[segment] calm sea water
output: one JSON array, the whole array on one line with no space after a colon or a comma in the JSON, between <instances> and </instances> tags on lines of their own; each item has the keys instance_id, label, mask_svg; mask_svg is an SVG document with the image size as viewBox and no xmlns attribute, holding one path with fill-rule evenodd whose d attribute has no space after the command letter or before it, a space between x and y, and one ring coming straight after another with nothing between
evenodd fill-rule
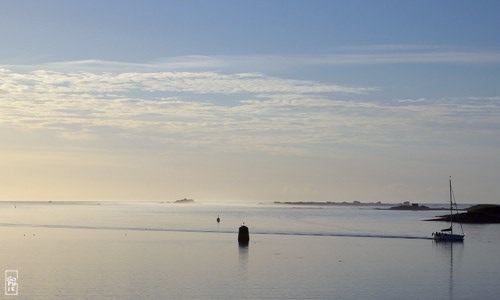
<instances>
[{"instance_id":1,"label":"calm sea water","mask_svg":"<svg viewBox=\"0 0 500 300\"><path fill-rule=\"evenodd\" d=\"M466 237L464 244L438 244L429 239L431 232L446 226L442 223L421 221L443 212L414 212L375 210L371 208L349 207L302 208L267 205L229 205L149 203L52 203L0 202L0 270L18 270L19 296L0 296L18 299L499 299L500 261L497 256L500 248L500 225L464 225ZM242 248L237 245L237 229L244 221L250 230L250 246ZM217 214L221 216L221 224L216 223Z\"/></svg>"}]
</instances>

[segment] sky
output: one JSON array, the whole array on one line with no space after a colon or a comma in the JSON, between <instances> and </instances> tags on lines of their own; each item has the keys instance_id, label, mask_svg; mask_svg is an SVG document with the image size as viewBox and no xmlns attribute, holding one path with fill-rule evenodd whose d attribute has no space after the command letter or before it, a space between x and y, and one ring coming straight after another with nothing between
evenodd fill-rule
<instances>
[{"instance_id":1,"label":"sky","mask_svg":"<svg viewBox=\"0 0 500 300\"><path fill-rule=\"evenodd\" d=\"M448 199L448 177L452 176L458 203L500 203L500 31L500 1L215 1L19 1L0 1L0 200L114 200L171 201L186 197L202 202L341 201L445 203Z\"/></svg>"}]
</instances>

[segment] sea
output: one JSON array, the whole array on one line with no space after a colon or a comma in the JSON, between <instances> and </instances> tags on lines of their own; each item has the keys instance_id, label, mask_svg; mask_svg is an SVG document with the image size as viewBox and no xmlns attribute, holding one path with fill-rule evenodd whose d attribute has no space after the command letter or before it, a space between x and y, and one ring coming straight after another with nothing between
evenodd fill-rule
<instances>
[{"instance_id":1,"label":"sea","mask_svg":"<svg viewBox=\"0 0 500 300\"><path fill-rule=\"evenodd\" d=\"M187 204L152 202L18 202L0 202L0 269L4 270L5 282L0 298L4 299L358 299L499 299L500 287L500 224L482 225L462 225L466 235L464 243L436 243L431 238L431 233L446 227L447 223L423 221L446 213L446 211L397 211L375 206L315 206L268 204L217 204L201 203ZM250 241L249 246L240 246L237 241L238 229L243 224L249 227Z\"/></svg>"}]
</instances>

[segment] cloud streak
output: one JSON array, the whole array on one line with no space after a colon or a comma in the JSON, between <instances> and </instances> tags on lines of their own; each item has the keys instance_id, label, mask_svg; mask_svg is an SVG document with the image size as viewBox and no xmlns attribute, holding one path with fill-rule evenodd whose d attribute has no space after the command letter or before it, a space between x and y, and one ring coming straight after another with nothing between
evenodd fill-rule
<instances>
[{"instance_id":1,"label":"cloud streak","mask_svg":"<svg viewBox=\"0 0 500 300\"><path fill-rule=\"evenodd\" d=\"M250 68L257 65L262 69L277 67L308 66L357 65L388 64L416 64L420 63L441 64L473 64L500 63L500 53L497 49L487 50L467 49L437 46L411 45L376 45L372 46L342 47L328 52L309 54L265 55L186 56L167 59L154 65L156 67L180 69L221 68L243 67Z\"/></svg>"},{"instance_id":2,"label":"cloud streak","mask_svg":"<svg viewBox=\"0 0 500 300\"><path fill-rule=\"evenodd\" d=\"M389 45L344 46L312 54L266 55L262 54L244 55L193 55L169 57L148 62L135 63L131 62L108 61L93 59L74 61L47 62L38 64L26 65L4 65L8 68L19 70L31 70L35 68L46 70L58 71L67 73L76 70L96 73L103 72L111 72L126 73L143 72L150 73L171 71L178 72L189 70L198 72L202 71L223 70L233 73L243 70L257 70L261 72L277 69L287 69L306 66L367 65L414 64L500 64L500 52L497 48L485 49L432 45L389 44Z\"/></svg>"}]
</instances>

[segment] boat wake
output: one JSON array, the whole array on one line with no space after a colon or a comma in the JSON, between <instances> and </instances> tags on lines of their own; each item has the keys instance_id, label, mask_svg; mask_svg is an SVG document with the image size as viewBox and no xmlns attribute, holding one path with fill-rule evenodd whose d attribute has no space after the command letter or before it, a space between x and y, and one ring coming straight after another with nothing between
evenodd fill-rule
<instances>
[{"instance_id":1,"label":"boat wake","mask_svg":"<svg viewBox=\"0 0 500 300\"><path fill-rule=\"evenodd\" d=\"M428 240L433 240L429 237L420 236L398 235L373 234L365 233L358 233L360 234L352 233L336 233L338 232L330 233L321 233L299 232L252 232L255 234L262 234L283 235L306 236L314 236L337 237L346 237L373 238L396 239L412 239L421 240L419 239Z\"/></svg>"},{"instance_id":2,"label":"boat wake","mask_svg":"<svg viewBox=\"0 0 500 300\"><path fill-rule=\"evenodd\" d=\"M0 227L37 228L67 229L84 230L105 230L128 231L141 231L164 232L213 233L236 234L237 230L227 230L219 229L215 230L207 229L190 229L143 227L127 227L105 226L72 225L54 224L27 224L5 223L0 223ZM251 234L266 235L303 236L341 237L368 238L399 239L428 240L432 240L432 238L423 236L397 235L376 234L366 233L353 233L331 232L311 232L289 231L273 231L275 230L263 231L258 230L254 231L251 231Z\"/></svg>"}]
</instances>

